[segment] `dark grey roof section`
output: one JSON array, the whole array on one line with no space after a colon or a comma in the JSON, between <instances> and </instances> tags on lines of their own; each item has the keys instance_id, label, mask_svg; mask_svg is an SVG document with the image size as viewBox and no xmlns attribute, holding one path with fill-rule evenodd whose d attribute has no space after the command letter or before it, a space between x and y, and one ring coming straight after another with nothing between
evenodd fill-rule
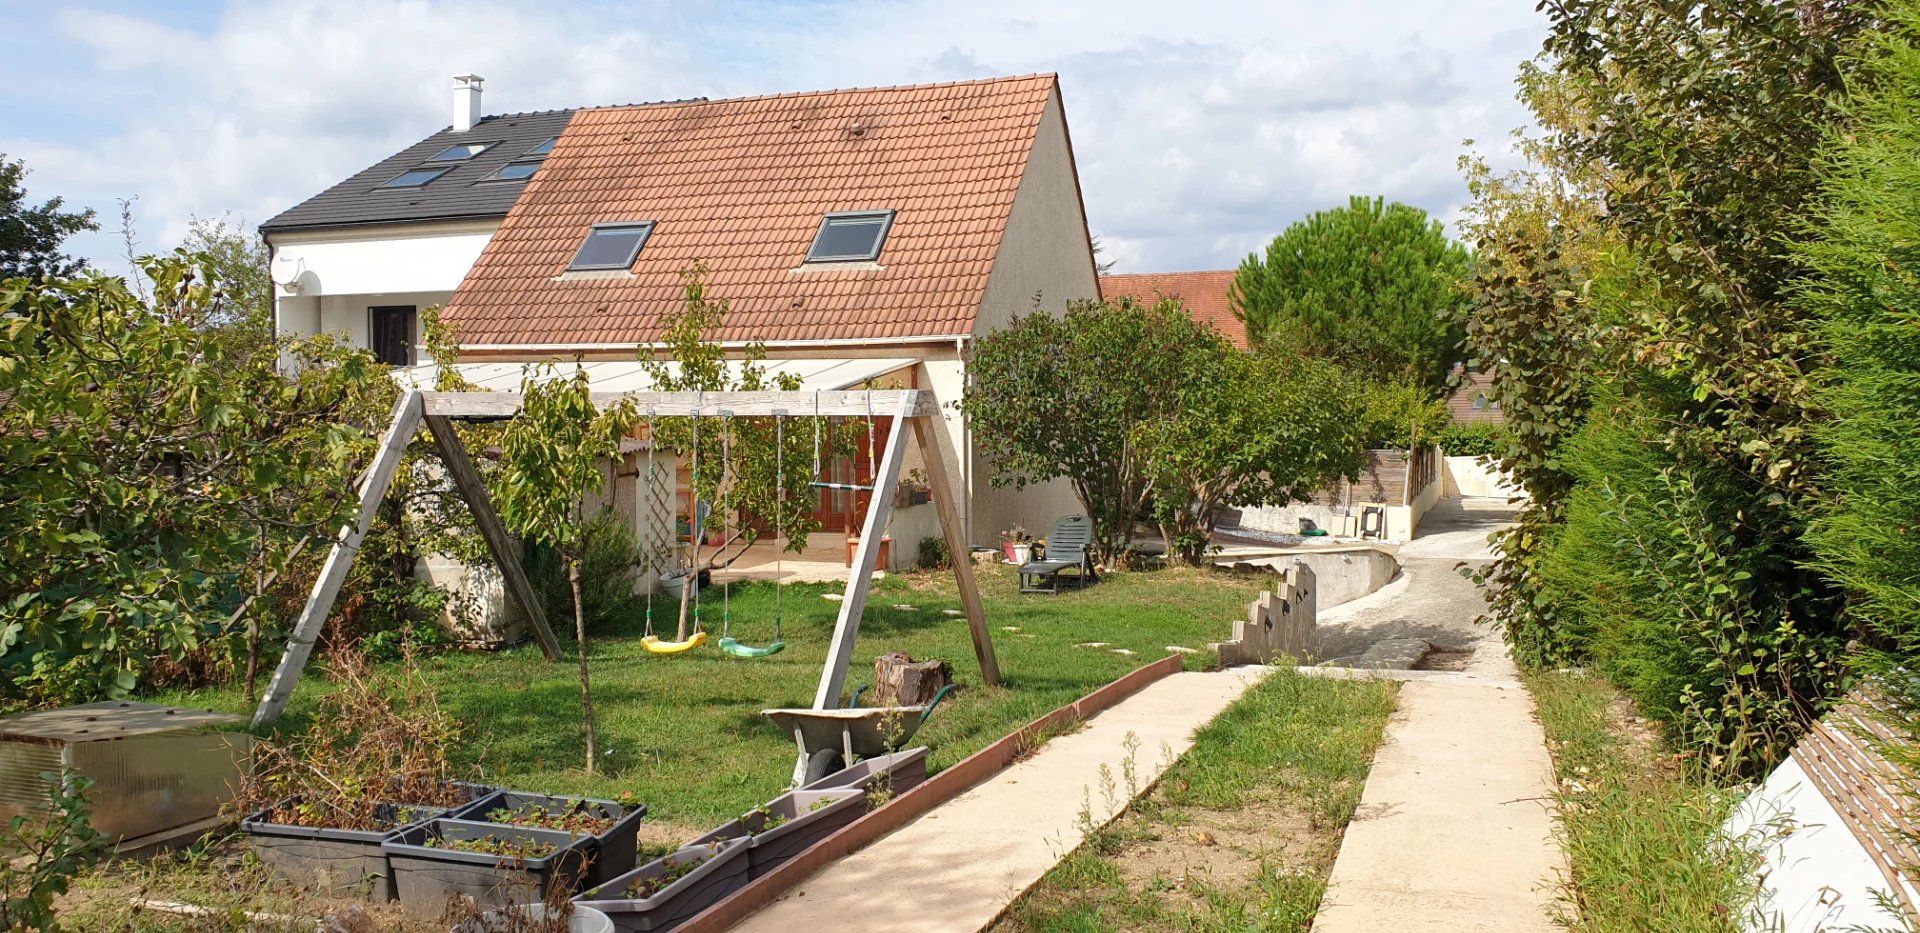
<instances>
[{"instance_id":1,"label":"dark grey roof section","mask_svg":"<svg viewBox=\"0 0 1920 933\"><path fill-rule=\"evenodd\" d=\"M545 140L561 135L575 109L488 116L464 133L444 129L264 222L260 229L265 233L302 229L445 220L500 218L506 215L526 185L526 180L483 181L508 162L514 161ZM384 182L408 170L427 164L431 158L455 143L498 143L467 161L434 163L435 167L452 165L452 170L422 187L379 188Z\"/></svg>"}]
</instances>

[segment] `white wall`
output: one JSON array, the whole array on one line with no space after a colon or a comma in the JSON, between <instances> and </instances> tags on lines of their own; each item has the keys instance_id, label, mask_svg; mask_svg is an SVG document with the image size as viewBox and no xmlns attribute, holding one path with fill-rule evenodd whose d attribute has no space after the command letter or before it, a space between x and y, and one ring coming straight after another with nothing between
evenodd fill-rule
<instances>
[{"instance_id":1,"label":"white wall","mask_svg":"<svg viewBox=\"0 0 1920 933\"><path fill-rule=\"evenodd\" d=\"M1790 755L1729 818L1722 831L1730 838L1760 844L1765 859L1760 896L1753 909L1759 916L1744 918L1744 927L1797 933L1849 929L1905 929L1899 919L1879 909L1873 893L1888 891L1885 877L1830 802L1821 793L1795 758Z\"/></svg>"},{"instance_id":2,"label":"white wall","mask_svg":"<svg viewBox=\"0 0 1920 933\"><path fill-rule=\"evenodd\" d=\"M273 253L271 270L276 286L276 326L283 335L341 334L355 347L367 347L368 307L387 305L443 306L477 259L499 224L491 222L430 224L343 231L280 233L268 237ZM415 345L421 341L416 322Z\"/></svg>"},{"instance_id":3,"label":"white wall","mask_svg":"<svg viewBox=\"0 0 1920 933\"><path fill-rule=\"evenodd\" d=\"M1060 314L1072 300L1098 298L1098 285L1062 102L1056 89L1041 119L975 324L976 336L1004 328L1015 314L1032 313L1037 296L1040 310ZM1083 511L1068 482L1059 480L1019 490L993 487L990 461L969 445L968 478L972 503L968 536L975 545L997 546L999 531L1020 523L1036 535L1045 535L1059 518ZM958 397L957 385L952 396L935 386L944 402Z\"/></svg>"}]
</instances>

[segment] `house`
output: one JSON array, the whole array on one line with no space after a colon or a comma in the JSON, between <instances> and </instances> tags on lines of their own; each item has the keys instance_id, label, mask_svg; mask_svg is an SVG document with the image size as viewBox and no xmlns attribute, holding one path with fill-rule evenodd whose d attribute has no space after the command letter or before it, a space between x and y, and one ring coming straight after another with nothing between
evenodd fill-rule
<instances>
[{"instance_id":1,"label":"house","mask_svg":"<svg viewBox=\"0 0 1920 933\"><path fill-rule=\"evenodd\" d=\"M1453 377L1456 386L1447 399L1448 408L1454 422L1462 424L1480 422L1505 423L1504 413L1493 392L1493 374L1485 372L1465 372L1464 366L1455 365Z\"/></svg>"},{"instance_id":2,"label":"house","mask_svg":"<svg viewBox=\"0 0 1920 933\"><path fill-rule=\"evenodd\" d=\"M583 362L597 389L648 388L638 363L683 299L683 271L704 263L710 294L731 304L719 338L736 357L763 346L769 363L801 376L803 389L926 387L945 404L960 398L972 342L1035 307L1058 312L1073 300L1098 296L1098 285L1057 77L1045 74L964 82L603 107L480 117L480 78L456 77L454 123L263 224L277 289L276 323L283 333L338 332L397 366L455 365L484 385L514 387L524 366L542 361ZM985 546L1014 523L1043 528L1079 508L1065 483L998 489L963 417L950 408L945 419L961 461L948 470L960 489L969 541ZM930 504L897 508L889 528L895 566L912 562L920 540L940 532ZM419 310L438 303L462 344L459 360L425 360L420 355ZM831 532L857 528L864 493L824 490L815 512ZM865 453L824 469L835 482L859 484L874 471Z\"/></svg>"},{"instance_id":3,"label":"house","mask_svg":"<svg viewBox=\"0 0 1920 933\"><path fill-rule=\"evenodd\" d=\"M1165 273L1108 274L1100 276L1101 295L1105 298L1131 297L1140 302L1151 304L1165 298L1179 299L1190 316L1220 332L1236 348L1247 349L1249 345L1245 323L1234 313L1230 299L1230 289L1236 273L1233 269L1206 271Z\"/></svg>"}]
</instances>

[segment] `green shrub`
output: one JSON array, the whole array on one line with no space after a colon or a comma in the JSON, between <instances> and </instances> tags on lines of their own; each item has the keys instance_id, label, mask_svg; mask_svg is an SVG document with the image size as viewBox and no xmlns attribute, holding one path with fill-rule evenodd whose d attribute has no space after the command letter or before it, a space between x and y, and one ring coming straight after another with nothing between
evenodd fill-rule
<instances>
[{"instance_id":1,"label":"green shrub","mask_svg":"<svg viewBox=\"0 0 1920 933\"><path fill-rule=\"evenodd\" d=\"M1446 456L1490 457L1499 455L1507 449L1510 439L1506 428L1503 423L1488 421L1452 423L1439 434L1438 444Z\"/></svg>"},{"instance_id":2,"label":"green shrub","mask_svg":"<svg viewBox=\"0 0 1920 933\"><path fill-rule=\"evenodd\" d=\"M1713 773L1752 773L1784 754L1813 699L1831 693L1838 638L1802 630L1771 574L1792 542L1741 538L1739 516L1752 507L1752 490L1714 471L1686 467L1658 445L1659 425L1640 401L1626 402L1615 391L1603 391L1596 411L1608 411L1568 445L1562 461L1575 478L1558 525L1548 529L1535 570L1536 598L1556 607L1557 625L1523 632L1528 641L1516 651L1547 663L1591 663L1628 694L1646 714L1665 723L1679 746L1699 752L1701 762Z\"/></svg>"},{"instance_id":3,"label":"green shrub","mask_svg":"<svg viewBox=\"0 0 1920 933\"><path fill-rule=\"evenodd\" d=\"M1430 443L1446 430L1451 418L1443 400L1434 398L1425 386L1407 383L1361 383L1354 392L1359 404L1361 442L1369 449L1407 449L1410 443Z\"/></svg>"},{"instance_id":4,"label":"green shrub","mask_svg":"<svg viewBox=\"0 0 1920 933\"><path fill-rule=\"evenodd\" d=\"M92 829L86 794L92 782L71 772L64 776L47 773L43 777L53 779L44 815L14 815L0 833L0 930L58 930L53 901L68 890L73 876L107 856L112 848L106 837Z\"/></svg>"},{"instance_id":5,"label":"green shrub","mask_svg":"<svg viewBox=\"0 0 1920 933\"><path fill-rule=\"evenodd\" d=\"M639 598L633 594L634 571L645 563L645 557L631 531L624 526L616 514L608 512L588 522L580 563L583 612L590 634L620 630L622 621L639 617ZM547 548L529 546L528 572L550 620L572 619L573 605L565 568L557 552Z\"/></svg>"},{"instance_id":6,"label":"green shrub","mask_svg":"<svg viewBox=\"0 0 1920 933\"><path fill-rule=\"evenodd\" d=\"M919 544L919 566L923 569L944 569L950 566L950 557L948 547L944 538L937 536L928 536L923 538Z\"/></svg>"}]
</instances>

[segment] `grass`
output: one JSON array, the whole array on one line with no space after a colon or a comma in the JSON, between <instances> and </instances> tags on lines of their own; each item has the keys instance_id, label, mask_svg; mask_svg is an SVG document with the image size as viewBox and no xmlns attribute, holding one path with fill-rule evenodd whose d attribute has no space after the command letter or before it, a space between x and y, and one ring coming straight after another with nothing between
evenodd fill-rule
<instances>
[{"instance_id":1,"label":"grass","mask_svg":"<svg viewBox=\"0 0 1920 933\"><path fill-rule=\"evenodd\" d=\"M1159 784L1112 825L1091 831L1085 842L1008 909L995 931L1095 931L1121 929L1238 930L1306 930L1315 914L1344 828L1356 808L1371 761L1395 701L1392 683L1322 680L1279 669L1197 734L1195 745L1164 774Z\"/></svg>"},{"instance_id":2,"label":"grass","mask_svg":"<svg viewBox=\"0 0 1920 933\"><path fill-rule=\"evenodd\" d=\"M578 683L573 664L547 664L532 646L488 654L453 653L428 658L421 665L444 707L464 724L466 740L459 754L486 781L537 792L614 796L628 790L650 805L649 823L696 831L731 818L786 789L796 749L760 712L763 708L811 705L839 604L820 597L838 586L792 585L783 593L785 652L765 659L733 659L710 647L682 656L650 656L640 645L643 618L617 620L589 644L602 759L598 775L584 774ZM1196 648L1226 636L1263 578L1198 569L1111 574L1096 586L1055 596L1021 595L1008 567L982 568L983 599L1006 684L983 687L964 621L941 611L960 608L950 575L889 575L872 592L849 674L849 686L872 681L871 659L890 649L951 661L962 688L943 704L913 742L933 746L932 767L948 766L1040 715L1167 653L1168 644ZM736 638L757 644L771 639L774 590L768 583L733 586L730 600ZM298 728L327 684L316 664L295 694L283 727ZM237 689L169 693L162 701L246 712ZM702 615L717 639L723 593L709 589ZM660 605L655 619L671 616L671 606ZM1085 642L1107 642L1108 648L1076 647Z\"/></svg>"},{"instance_id":3,"label":"grass","mask_svg":"<svg viewBox=\"0 0 1920 933\"><path fill-rule=\"evenodd\" d=\"M1634 722L1620 693L1602 678L1582 672L1528 674L1560 782L1556 814L1571 873L1562 883L1563 921L1574 929L1588 931L1738 931L1755 890L1759 839L1725 839L1719 831L1739 795L1694 779L1681 761L1666 752L1651 727Z\"/></svg>"}]
</instances>

